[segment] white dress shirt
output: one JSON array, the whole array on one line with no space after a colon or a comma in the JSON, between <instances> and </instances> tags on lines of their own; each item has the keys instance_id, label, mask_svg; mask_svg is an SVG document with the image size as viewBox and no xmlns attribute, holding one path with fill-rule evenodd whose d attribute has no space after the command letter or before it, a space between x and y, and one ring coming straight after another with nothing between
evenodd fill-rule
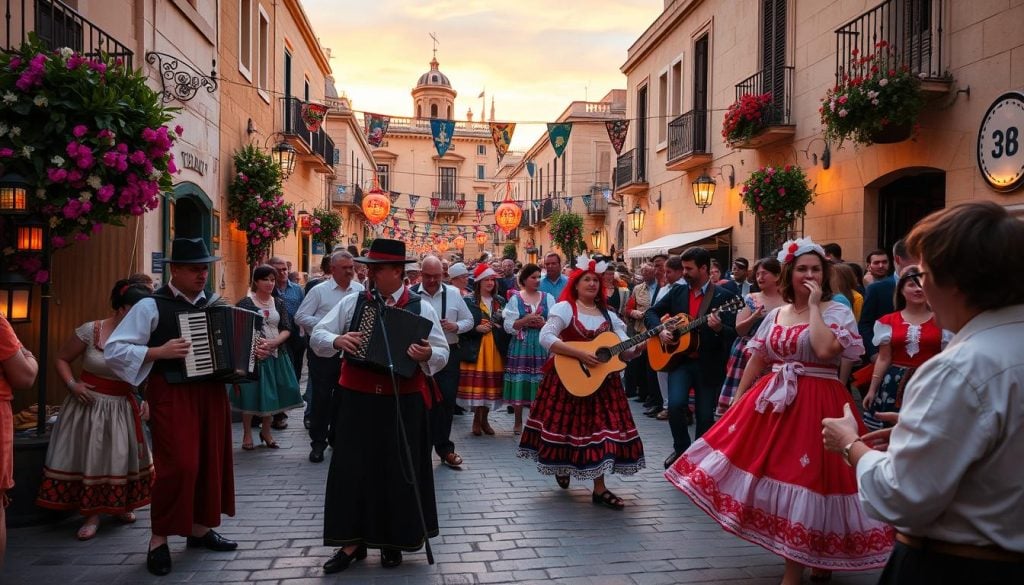
<instances>
[{"instance_id":1,"label":"white dress shirt","mask_svg":"<svg viewBox=\"0 0 1024 585\"><path fill-rule=\"evenodd\" d=\"M335 339L348 331L352 320L359 295L353 294L347 296L334 306L313 329L310 339L310 347L316 355L326 358L333 356L339 352L334 346ZM432 375L443 369L449 358L449 345L445 337L436 313L429 302L419 302L421 316L432 321L432 326L428 339L432 352L429 360L420 364L426 374ZM406 287L401 287L390 297L397 303ZM392 351L407 351L408 347L392 347Z\"/></svg>"},{"instance_id":2,"label":"white dress shirt","mask_svg":"<svg viewBox=\"0 0 1024 585\"><path fill-rule=\"evenodd\" d=\"M324 316L344 298L352 293L364 291L364 287L354 279L349 284L348 288L343 288L331 277L330 279L313 287L305 297L296 312L295 320L308 335Z\"/></svg>"},{"instance_id":3,"label":"white dress shirt","mask_svg":"<svg viewBox=\"0 0 1024 585\"><path fill-rule=\"evenodd\" d=\"M922 365L906 385L899 421L893 429L887 452L869 451L856 464L861 503L867 513L875 518L893 525L902 533L944 541L982 546L991 545L1024 554L1024 362L1019 344L1024 335L1024 304L978 314L955 335L945 350Z\"/></svg>"},{"instance_id":4,"label":"white dress shirt","mask_svg":"<svg viewBox=\"0 0 1024 585\"><path fill-rule=\"evenodd\" d=\"M549 350L554 343L561 340L560 333L571 324L573 313L573 308L569 301L561 301L554 305L549 311L547 320L540 333L539 341L545 350ZM586 329L594 331L607 321L603 315L577 314L577 318ZM627 339L624 322L613 311L609 311L609 315L613 332L623 341Z\"/></svg>"},{"instance_id":5,"label":"white dress shirt","mask_svg":"<svg viewBox=\"0 0 1024 585\"><path fill-rule=\"evenodd\" d=\"M420 295L423 301L428 302L440 318L456 324L458 328L456 332L443 331L449 345L459 344L459 334L467 332L473 327L474 319L465 301L456 287L441 283L437 292L431 296L420 284L413 287L413 291ZM442 304L446 305L446 314L442 315Z\"/></svg>"}]
</instances>

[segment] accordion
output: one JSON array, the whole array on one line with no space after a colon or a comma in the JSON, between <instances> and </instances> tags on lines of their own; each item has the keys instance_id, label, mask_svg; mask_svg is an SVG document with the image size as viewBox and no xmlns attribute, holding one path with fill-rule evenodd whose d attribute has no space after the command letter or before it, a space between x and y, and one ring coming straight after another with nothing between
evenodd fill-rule
<instances>
[{"instance_id":1,"label":"accordion","mask_svg":"<svg viewBox=\"0 0 1024 585\"><path fill-rule=\"evenodd\" d=\"M430 320L406 310L394 307L381 307L375 303L363 302L356 322L358 326L355 330L362 334L361 342L356 352L348 352L344 358L358 365L377 371L387 372L389 363L383 335L387 332L394 372L403 378L411 378L419 368L419 364L408 356L407 348L428 337L432 327Z\"/></svg>"},{"instance_id":2,"label":"accordion","mask_svg":"<svg viewBox=\"0 0 1024 585\"><path fill-rule=\"evenodd\" d=\"M226 305L218 305L192 311L181 311L176 314L181 337L190 342L189 352L182 361L180 368L170 368L164 373L168 383L179 383L211 380L229 383L259 380L255 350L257 342L262 336L263 317L253 311Z\"/></svg>"}]
</instances>

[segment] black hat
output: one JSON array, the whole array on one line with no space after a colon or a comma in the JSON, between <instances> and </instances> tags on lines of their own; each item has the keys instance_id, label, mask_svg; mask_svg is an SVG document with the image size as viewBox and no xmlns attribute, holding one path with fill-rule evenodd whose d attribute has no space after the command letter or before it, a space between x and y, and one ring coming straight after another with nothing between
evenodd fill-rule
<instances>
[{"instance_id":1,"label":"black hat","mask_svg":"<svg viewBox=\"0 0 1024 585\"><path fill-rule=\"evenodd\" d=\"M369 251L365 254L367 255L354 258L354 261L366 264L406 264L416 262L416 259L406 259L406 253L405 242L391 239L377 238L372 241Z\"/></svg>"},{"instance_id":2,"label":"black hat","mask_svg":"<svg viewBox=\"0 0 1024 585\"><path fill-rule=\"evenodd\" d=\"M211 256L204 240L200 238L175 238L172 243L171 255L162 260L167 263L186 264L204 264L220 260L220 257L215 256Z\"/></svg>"}]
</instances>

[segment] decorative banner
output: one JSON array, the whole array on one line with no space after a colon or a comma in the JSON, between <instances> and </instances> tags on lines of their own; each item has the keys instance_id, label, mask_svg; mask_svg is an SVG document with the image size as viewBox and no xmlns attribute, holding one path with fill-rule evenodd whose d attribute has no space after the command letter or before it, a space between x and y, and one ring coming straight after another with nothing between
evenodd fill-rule
<instances>
[{"instance_id":1,"label":"decorative banner","mask_svg":"<svg viewBox=\"0 0 1024 585\"><path fill-rule=\"evenodd\" d=\"M536 165L532 160L528 160L525 165L530 178L533 178L535 173Z\"/></svg>"},{"instance_id":2,"label":"decorative banner","mask_svg":"<svg viewBox=\"0 0 1024 585\"><path fill-rule=\"evenodd\" d=\"M415 209L417 206L419 199L420 201L420 196L411 194L409 196L410 204L411 208Z\"/></svg>"},{"instance_id":3,"label":"decorative banner","mask_svg":"<svg viewBox=\"0 0 1024 585\"><path fill-rule=\"evenodd\" d=\"M390 116L370 113L364 113L364 125L368 143L374 147L380 147L387 132L390 121Z\"/></svg>"},{"instance_id":4,"label":"decorative banner","mask_svg":"<svg viewBox=\"0 0 1024 585\"><path fill-rule=\"evenodd\" d=\"M454 133L455 122L451 120L431 119L431 128L434 144L439 157L443 157L451 145L452 138Z\"/></svg>"},{"instance_id":5,"label":"decorative banner","mask_svg":"<svg viewBox=\"0 0 1024 585\"><path fill-rule=\"evenodd\" d=\"M415 211L413 208L406 208L406 210L407 216L410 221L413 219Z\"/></svg>"},{"instance_id":6,"label":"decorative banner","mask_svg":"<svg viewBox=\"0 0 1024 585\"><path fill-rule=\"evenodd\" d=\"M435 220L436 212L432 209L427 212L429 221L432 222ZM430 233L431 226L432 225L428 223L425 227L425 233L428 234Z\"/></svg>"},{"instance_id":7,"label":"decorative banner","mask_svg":"<svg viewBox=\"0 0 1024 585\"><path fill-rule=\"evenodd\" d=\"M571 212L572 208L573 198L574 197L568 196L563 197L563 198L566 210Z\"/></svg>"},{"instance_id":8,"label":"decorative banner","mask_svg":"<svg viewBox=\"0 0 1024 585\"><path fill-rule=\"evenodd\" d=\"M434 210L435 210L439 207L440 199L439 197L431 197L430 200L430 207Z\"/></svg>"},{"instance_id":9,"label":"decorative banner","mask_svg":"<svg viewBox=\"0 0 1024 585\"><path fill-rule=\"evenodd\" d=\"M612 190L610 189L603 189L602 194L606 202L610 202L612 195Z\"/></svg>"},{"instance_id":10,"label":"decorative banner","mask_svg":"<svg viewBox=\"0 0 1024 585\"><path fill-rule=\"evenodd\" d=\"M513 202L521 209L523 209L524 205L524 201L520 200L517 200Z\"/></svg>"},{"instance_id":11,"label":"decorative banner","mask_svg":"<svg viewBox=\"0 0 1024 585\"><path fill-rule=\"evenodd\" d=\"M300 110L300 115L303 122L308 131L314 133L319 130L328 110L326 105L314 103L302 103Z\"/></svg>"},{"instance_id":12,"label":"decorative banner","mask_svg":"<svg viewBox=\"0 0 1024 585\"><path fill-rule=\"evenodd\" d=\"M584 205L587 209L591 207L592 199L592 195L588 194L587 194L582 197Z\"/></svg>"},{"instance_id":13,"label":"decorative banner","mask_svg":"<svg viewBox=\"0 0 1024 585\"><path fill-rule=\"evenodd\" d=\"M394 205L397 201L401 193L396 191L389 191L390 196L392 205Z\"/></svg>"},{"instance_id":14,"label":"decorative banner","mask_svg":"<svg viewBox=\"0 0 1024 585\"><path fill-rule=\"evenodd\" d=\"M572 127L572 123L547 123L549 139L557 159L561 157L568 143Z\"/></svg>"},{"instance_id":15,"label":"decorative banner","mask_svg":"<svg viewBox=\"0 0 1024 585\"><path fill-rule=\"evenodd\" d=\"M466 199L460 199L456 201L457 209L458 207L459 211L463 211L465 207L466 203Z\"/></svg>"},{"instance_id":16,"label":"decorative banner","mask_svg":"<svg viewBox=\"0 0 1024 585\"><path fill-rule=\"evenodd\" d=\"M629 120L616 120L605 122L610 141L617 155L620 155L626 138L628 133L629 124Z\"/></svg>"},{"instance_id":17,"label":"decorative banner","mask_svg":"<svg viewBox=\"0 0 1024 585\"><path fill-rule=\"evenodd\" d=\"M492 212L497 211L497 208L500 206L501 202L499 201L492 201Z\"/></svg>"},{"instance_id":18,"label":"decorative banner","mask_svg":"<svg viewBox=\"0 0 1024 585\"><path fill-rule=\"evenodd\" d=\"M516 125L515 123L506 123L490 122L489 125L491 133L496 149L498 164L502 159L508 151Z\"/></svg>"}]
</instances>

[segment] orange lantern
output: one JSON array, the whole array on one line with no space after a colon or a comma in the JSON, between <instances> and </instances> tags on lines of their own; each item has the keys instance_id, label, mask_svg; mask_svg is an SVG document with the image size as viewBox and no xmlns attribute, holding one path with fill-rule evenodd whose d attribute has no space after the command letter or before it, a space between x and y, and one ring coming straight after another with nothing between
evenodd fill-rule
<instances>
[{"instance_id":1,"label":"orange lantern","mask_svg":"<svg viewBox=\"0 0 1024 585\"><path fill-rule=\"evenodd\" d=\"M482 246L486 243L488 239L488 235L482 231L478 231L475 236L475 239L478 245Z\"/></svg>"},{"instance_id":2,"label":"orange lantern","mask_svg":"<svg viewBox=\"0 0 1024 585\"><path fill-rule=\"evenodd\" d=\"M391 209L390 197L379 189L375 189L368 192L363 198L361 207L364 214L369 222L374 225L379 224L387 218Z\"/></svg>"},{"instance_id":3,"label":"orange lantern","mask_svg":"<svg viewBox=\"0 0 1024 585\"><path fill-rule=\"evenodd\" d=\"M500 204L495 212L495 222L498 227L508 234L519 226L522 216L522 211L518 204L507 198Z\"/></svg>"},{"instance_id":4,"label":"orange lantern","mask_svg":"<svg viewBox=\"0 0 1024 585\"><path fill-rule=\"evenodd\" d=\"M465 248L466 242L466 238L460 235L453 239L453 244L455 248L461 251Z\"/></svg>"},{"instance_id":5,"label":"orange lantern","mask_svg":"<svg viewBox=\"0 0 1024 585\"><path fill-rule=\"evenodd\" d=\"M438 251L442 253L446 252L449 248L449 245L447 241L443 239L440 239L435 246Z\"/></svg>"}]
</instances>

